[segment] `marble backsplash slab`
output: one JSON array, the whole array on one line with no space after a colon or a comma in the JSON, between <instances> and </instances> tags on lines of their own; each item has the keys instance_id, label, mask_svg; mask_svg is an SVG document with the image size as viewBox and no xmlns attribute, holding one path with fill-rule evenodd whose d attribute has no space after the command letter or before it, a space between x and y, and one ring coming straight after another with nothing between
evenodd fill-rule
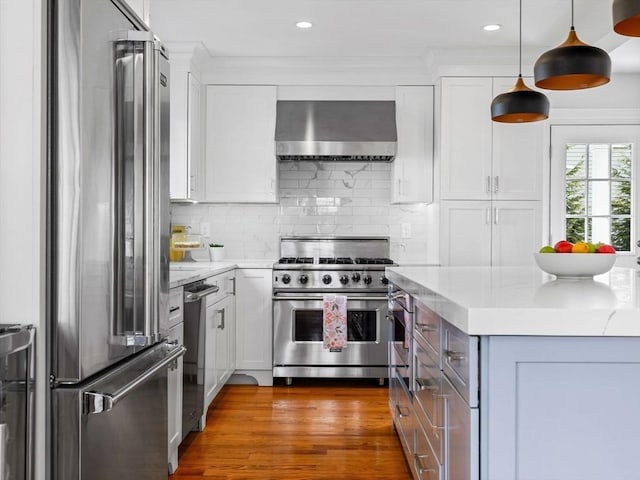
<instances>
[{"instance_id":1,"label":"marble backsplash slab","mask_svg":"<svg viewBox=\"0 0 640 480\"><path fill-rule=\"evenodd\" d=\"M202 222L210 223L210 241L224 244L227 258L279 258L279 237L289 235L362 235L389 236L391 241L391 256L397 263L437 263L437 221L435 205L420 204L390 205L392 164L367 162L310 162L279 162L279 204L220 204L172 205L172 223L190 225L193 233L198 233ZM410 224L411 238L401 238L402 224ZM208 253L204 251L194 253L195 259Z\"/></svg>"}]
</instances>

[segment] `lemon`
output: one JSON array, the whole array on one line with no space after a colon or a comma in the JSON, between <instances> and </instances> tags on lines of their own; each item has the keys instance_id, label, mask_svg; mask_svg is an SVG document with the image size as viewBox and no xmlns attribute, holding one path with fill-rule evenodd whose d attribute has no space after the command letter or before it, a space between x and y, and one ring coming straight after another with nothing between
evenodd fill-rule
<instances>
[{"instance_id":1,"label":"lemon","mask_svg":"<svg viewBox=\"0 0 640 480\"><path fill-rule=\"evenodd\" d=\"M539 253L556 253L554 248L552 246L546 245L547 246L543 246L539 251Z\"/></svg>"}]
</instances>

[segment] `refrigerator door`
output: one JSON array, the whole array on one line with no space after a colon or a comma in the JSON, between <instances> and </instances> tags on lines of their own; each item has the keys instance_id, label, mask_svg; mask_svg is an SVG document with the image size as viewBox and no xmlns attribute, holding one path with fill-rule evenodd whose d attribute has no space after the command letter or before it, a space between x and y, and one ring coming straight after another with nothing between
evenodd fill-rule
<instances>
[{"instance_id":1,"label":"refrigerator door","mask_svg":"<svg viewBox=\"0 0 640 480\"><path fill-rule=\"evenodd\" d=\"M33 416L33 330L27 326L8 326L0 325L0 480L29 480L33 478L32 448Z\"/></svg>"},{"instance_id":2,"label":"refrigerator door","mask_svg":"<svg viewBox=\"0 0 640 480\"><path fill-rule=\"evenodd\" d=\"M83 386L55 388L52 393L53 439L52 444L53 480L156 480L167 476L167 371L186 350L183 346L162 342Z\"/></svg>"},{"instance_id":3,"label":"refrigerator door","mask_svg":"<svg viewBox=\"0 0 640 480\"><path fill-rule=\"evenodd\" d=\"M165 138L161 123L168 105L168 73L161 74L163 49L135 16L117 0L57 0L51 10L51 56L54 60L50 82L52 155L50 159L49 210L49 271L52 356L51 373L56 384L70 384L81 381L165 337L168 332L168 172L168 134Z\"/></svg>"}]
</instances>

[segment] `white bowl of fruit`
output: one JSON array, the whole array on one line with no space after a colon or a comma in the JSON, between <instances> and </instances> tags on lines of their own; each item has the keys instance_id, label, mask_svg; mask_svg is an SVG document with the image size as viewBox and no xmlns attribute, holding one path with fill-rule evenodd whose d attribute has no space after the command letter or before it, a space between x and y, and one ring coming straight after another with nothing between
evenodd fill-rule
<instances>
[{"instance_id":1,"label":"white bowl of fruit","mask_svg":"<svg viewBox=\"0 0 640 480\"><path fill-rule=\"evenodd\" d=\"M582 241L573 243L562 239L553 246L548 245L541 248L539 252L534 254L534 258L539 268L545 272L554 275L559 278L591 278L595 275L606 273L613 267L616 259L616 250L610 245L602 243L593 243Z\"/></svg>"}]
</instances>

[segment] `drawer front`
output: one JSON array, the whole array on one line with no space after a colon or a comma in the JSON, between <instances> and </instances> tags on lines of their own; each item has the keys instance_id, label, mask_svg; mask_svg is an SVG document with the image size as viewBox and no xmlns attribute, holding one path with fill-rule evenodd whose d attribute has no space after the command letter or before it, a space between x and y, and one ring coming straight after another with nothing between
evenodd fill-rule
<instances>
[{"instance_id":1,"label":"drawer front","mask_svg":"<svg viewBox=\"0 0 640 480\"><path fill-rule=\"evenodd\" d=\"M423 429L418 426L415 430L415 451L411 467L416 478L420 480L439 480L443 478L442 465L438 460L434 454L430 440Z\"/></svg>"},{"instance_id":2,"label":"drawer front","mask_svg":"<svg viewBox=\"0 0 640 480\"><path fill-rule=\"evenodd\" d=\"M445 396L445 406L447 422L445 432L445 452L446 460L445 464L446 480L479 480L479 415L478 408L471 408L456 390L450 382L445 378L443 382L443 392Z\"/></svg>"},{"instance_id":3,"label":"drawer front","mask_svg":"<svg viewBox=\"0 0 640 480\"><path fill-rule=\"evenodd\" d=\"M444 421L444 401L442 393L442 374L437 365L430 356L425 353L425 347L416 341L415 348L416 353L414 357L414 406L417 417L429 439L433 449L439 462L443 463L444 443L444 435L443 431Z\"/></svg>"},{"instance_id":4,"label":"drawer front","mask_svg":"<svg viewBox=\"0 0 640 480\"><path fill-rule=\"evenodd\" d=\"M442 344L442 360L443 370L451 382L471 407L478 407L478 337L466 335L461 331L446 322L442 322L443 327Z\"/></svg>"},{"instance_id":5,"label":"drawer front","mask_svg":"<svg viewBox=\"0 0 640 480\"><path fill-rule=\"evenodd\" d=\"M183 321L184 310L183 305L183 287L176 287L171 289L170 288L169 299L169 328L173 327Z\"/></svg>"},{"instance_id":6,"label":"drawer front","mask_svg":"<svg viewBox=\"0 0 640 480\"><path fill-rule=\"evenodd\" d=\"M414 440L415 416L409 395L403 385L402 380L395 372L390 379L390 403L392 418L407 458L409 460L412 456L414 452Z\"/></svg>"},{"instance_id":7,"label":"drawer front","mask_svg":"<svg viewBox=\"0 0 640 480\"><path fill-rule=\"evenodd\" d=\"M440 355L441 333L440 318L436 313L420 302L415 299L414 306L414 327L416 337L422 339L427 347L426 352L439 361Z\"/></svg>"}]
</instances>

